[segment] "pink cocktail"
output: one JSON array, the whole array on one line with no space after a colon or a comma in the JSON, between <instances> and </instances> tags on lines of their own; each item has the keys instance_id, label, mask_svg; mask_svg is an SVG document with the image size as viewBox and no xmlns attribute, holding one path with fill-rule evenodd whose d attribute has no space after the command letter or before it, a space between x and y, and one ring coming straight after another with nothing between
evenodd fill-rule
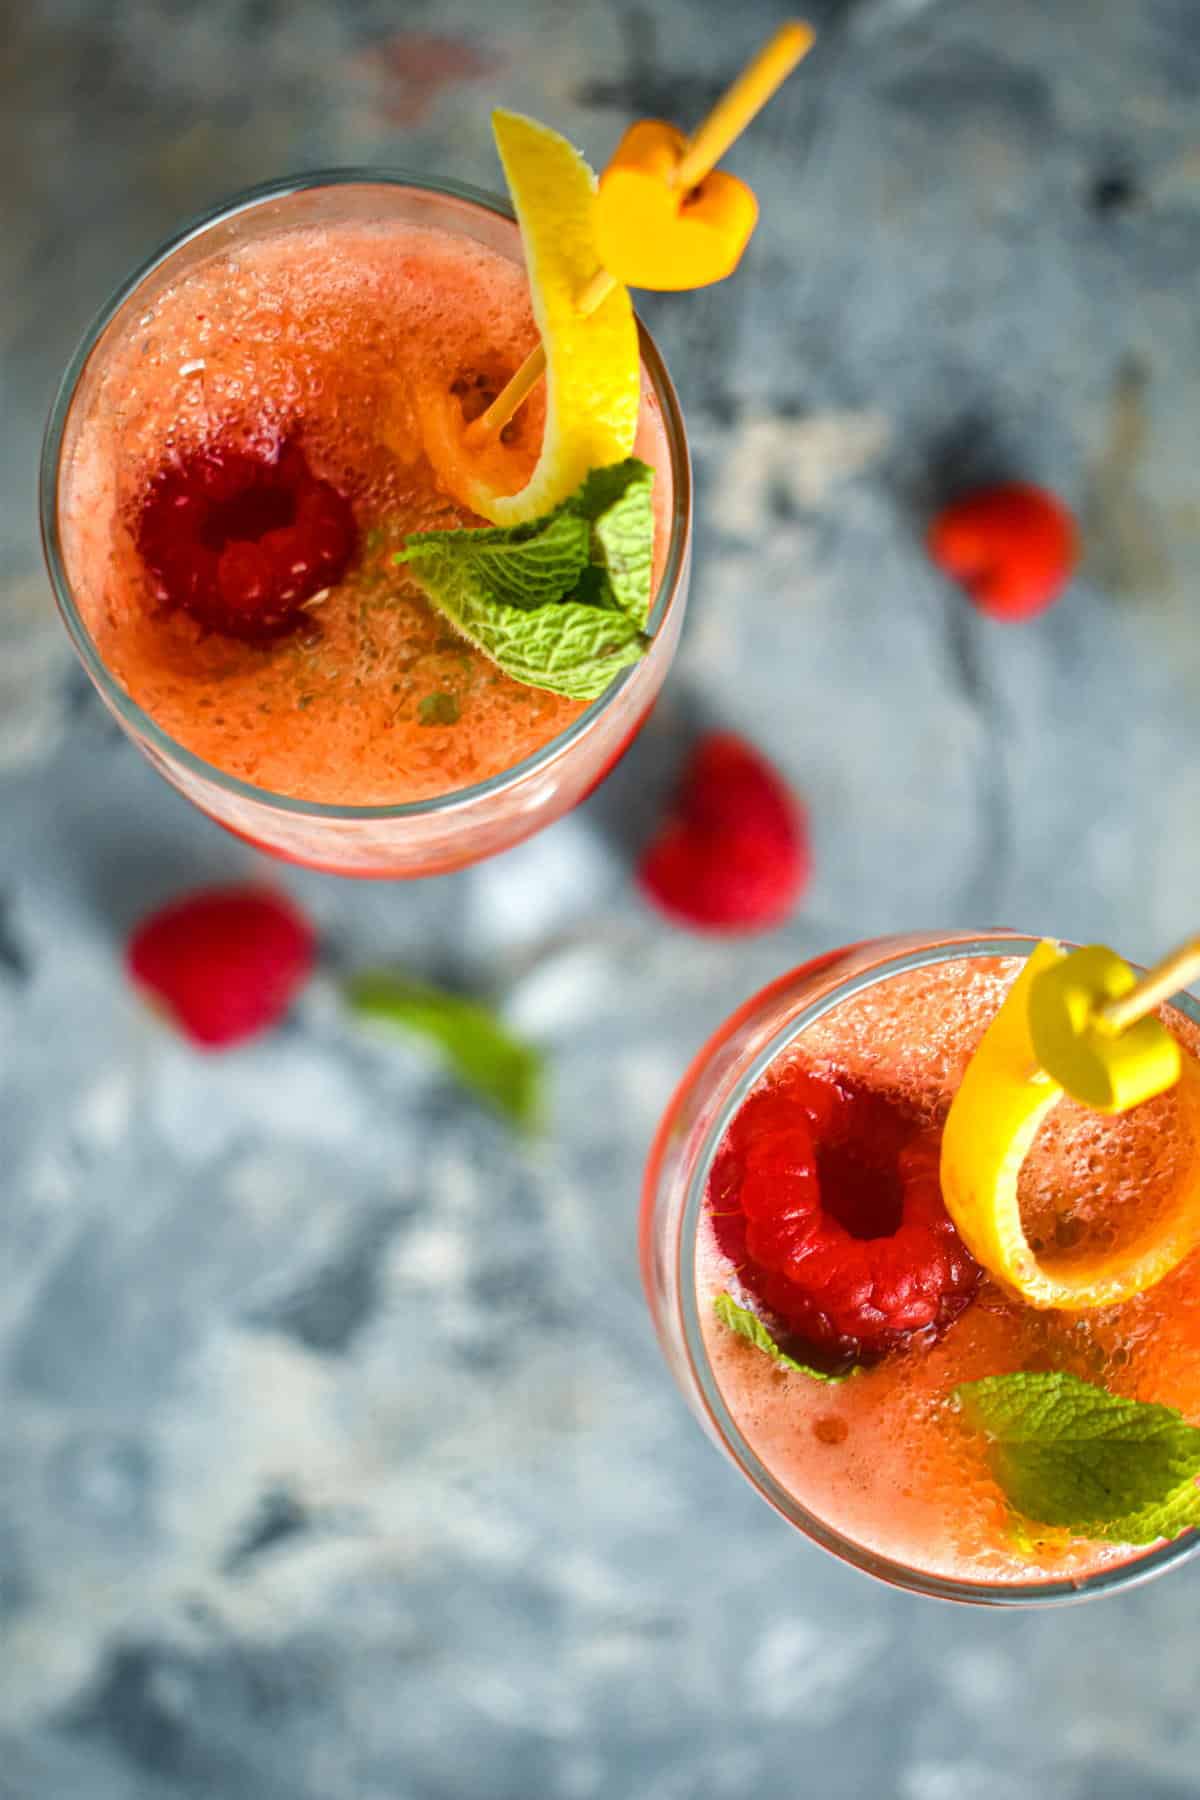
<instances>
[{"instance_id":1,"label":"pink cocktail","mask_svg":"<svg viewBox=\"0 0 1200 1800\"><path fill-rule=\"evenodd\" d=\"M1158 1284L1120 1304L1079 1312L1035 1309L1003 1290L972 1262L938 1203L937 1170L942 1125L966 1065L1033 945L1012 933L879 940L838 952L796 971L746 1005L698 1057L664 1120L647 1174L642 1226L643 1274L661 1342L681 1388L712 1436L777 1511L819 1544L884 1580L940 1597L1004 1604L1076 1598L1127 1584L1193 1553L1193 1530L1164 1543L1123 1543L1033 1524L1017 1515L997 1482L984 1434L969 1427L955 1398L962 1385L1025 1371L1061 1371L1121 1398L1175 1408L1185 1421L1200 1421L1200 1252L1195 1251ZM1117 1245L1147 1223L1198 1150L1173 1090L1110 1119L1064 1100L1043 1129L1021 1175L1021 1213L1030 1243L1055 1251L1088 1241ZM772 1273L770 1228L787 1237L783 1184L794 1179L794 1108L805 1108L833 1249L793 1265L808 1285L796 1286ZM725 1296L765 1322L792 1358L840 1381L792 1370L730 1327ZM1200 1009L1185 997L1164 1016L1184 1049L1200 1047ZM905 1231L912 1268L886 1256ZM868 1262L876 1283L869 1295L860 1277Z\"/></svg>"},{"instance_id":2,"label":"pink cocktail","mask_svg":"<svg viewBox=\"0 0 1200 1800\"><path fill-rule=\"evenodd\" d=\"M409 532L483 524L439 486L421 443L421 396L451 392L469 419L503 384L536 339L516 228L499 204L465 190L349 173L262 189L206 218L159 254L107 308L69 369L48 435L43 467L43 520L48 559L63 615L86 668L118 720L164 774L227 828L282 856L350 875L423 875L454 868L517 842L576 804L612 766L646 717L672 658L686 598L691 507L686 442L674 392L652 342L642 333L642 408L635 453L655 469L654 603L650 652L589 706L512 680L449 629L393 555ZM293 612L257 642L217 628L203 609L163 605L163 520L224 484L193 545L195 563L230 569L232 548L249 570L308 513L331 580L312 579ZM545 407L536 395L492 451L493 478L518 489L537 459ZM266 471L249 506L233 477L256 462Z\"/></svg>"}]
</instances>

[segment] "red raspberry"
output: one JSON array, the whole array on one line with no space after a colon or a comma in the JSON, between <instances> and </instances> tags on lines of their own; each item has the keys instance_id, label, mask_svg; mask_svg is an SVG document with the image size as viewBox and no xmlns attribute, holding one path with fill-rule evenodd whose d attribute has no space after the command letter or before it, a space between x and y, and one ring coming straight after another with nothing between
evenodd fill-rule
<instances>
[{"instance_id":1,"label":"red raspberry","mask_svg":"<svg viewBox=\"0 0 1200 1800\"><path fill-rule=\"evenodd\" d=\"M710 733L698 742L686 767L672 812L641 858L637 877L644 892L666 915L701 930L747 933L781 923L791 911L810 875L810 858L804 815L771 765L748 744L732 733Z\"/></svg>"},{"instance_id":2,"label":"red raspberry","mask_svg":"<svg viewBox=\"0 0 1200 1800\"><path fill-rule=\"evenodd\" d=\"M881 1096L793 1069L776 1085L751 1096L736 1118L709 1177L708 1203L719 1247L735 1263L740 1284L765 1310L786 1341L790 1335L835 1359L866 1360L906 1343L917 1331L931 1337L945 1329L972 1298L981 1273L959 1238L940 1198L938 1133L914 1124Z\"/></svg>"},{"instance_id":3,"label":"red raspberry","mask_svg":"<svg viewBox=\"0 0 1200 1800\"><path fill-rule=\"evenodd\" d=\"M312 969L315 958L315 934L302 913L284 896L248 886L204 890L172 902L140 923L128 944L126 962L132 978L166 1008L182 1031L197 1044L212 1049L230 1046L265 1030L281 1018Z\"/></svg>"},{"instance_id":4,"label":"red raspberry","mask_svg":"<svg viewBox=\"0 0 1200 1800\"><path fill-rule=\"evenodd\" d=\"M169 461L154 475L142 501L136 531L138 548L164 608L185 610L206 629L253 642L266 642L303 622L302 602L342 577L355 550L356 534L351 504L329 483L316 478L298 444L287 440L269 457L216 443Z\"/></svg>"},{"instance_id":5,"label":"red raspberry","mask_svg":"<svg viewBox=\"0 0 1200 1800\"><path fill-rule=\"evenodd\" d=\"M1015 621L1031 618L1053 604L1070 580L1078 558L1077 532L1071 514L1053 494L1029 484L1008 484L975 492L944 508L931 525L926 542L933 562L962 584L980 610L1000 620Z\"/></svg>"}]
</instances>

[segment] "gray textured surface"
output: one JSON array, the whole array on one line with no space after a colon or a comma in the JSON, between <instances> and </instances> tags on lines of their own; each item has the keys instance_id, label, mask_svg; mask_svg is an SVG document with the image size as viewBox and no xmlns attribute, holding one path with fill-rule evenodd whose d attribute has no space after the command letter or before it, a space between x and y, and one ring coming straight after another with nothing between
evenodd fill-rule
<instances>
[{"instance_id":1,"label":"gray textured surface","mask_svg":"<svg viewBox=\"0 0 1200 1800\"><path fill-rule=\"evenodd\" d=\"M874 0L834 9L823 47L734 159L762 193L765 223L734 286L649 306L690 416L701 492L694 613L667 700L624 767L582 812L497 865L418 888L360 887L290 876L343 964L388 957L495 992L554 1057L556 1131L540 1151L522 1152L414 1060L349 1040L319 986L282 1033L232 1058L202 1062L161 1034L125 991L116 950L132 917L191 881L254 871L254 857L185 807L121 741L71 667L34 554L30 470L51 385L90 309L179 218L250 182L308 165L390 161L492 183L485 108L494 97L553 119L601 161L631 112L694 119L777 14L758 2L430 4L43 0L6 19L0 75L0 331L6 427L0 437L0 1766L2 1800L572 1800L895 1796L897 1800L1171 1800L1200 1791L1194 1674L1200 1569L1088 1610L1019 1617L966 1614L886 1592L801 1545L714 1457L660 1370L636 1285L632 1218L652 1123L688 1054L738 998L811 950L883 928L1005 922L1155 951L1196 926L1200 887L1196 435L1200 402L1200 68L1194 0ZM746 728L809 797L819 868L803 915L763 943L715 948L669 932L635 902L627 859L690 730L710 719ZM935 577L918 549L923 512L948 486L996 470L1056 484L1088 523L1088 574L1042 623L1008 632L975 618Z\"/></svg>"}]
</instances>

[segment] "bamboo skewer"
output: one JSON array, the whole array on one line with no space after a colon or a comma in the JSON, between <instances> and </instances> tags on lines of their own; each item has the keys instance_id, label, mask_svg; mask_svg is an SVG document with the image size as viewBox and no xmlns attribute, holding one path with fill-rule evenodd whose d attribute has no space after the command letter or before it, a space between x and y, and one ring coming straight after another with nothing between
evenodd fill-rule
<instances>
[{"instance_id":1,"label":"bamboo skewer","mask_svg":"<svg viewBox=\"0 0 1200 1800\"><path fill-rule=\"evenodd\" d=\"M469 447L479 448L502 429L516 413L541 379L546 367L545 348L539 340L493 402L465 431L464 440ZM585 318L598 308L617 285L607 271L599 269L578 297L577 308Z\"/></svg>"},{"instance_id":2,"label":"bamboo skewer","mask_svg":"<svg viewBox=\"0 0 1200 1800\"><path fill-rule=\"evenodd\" d=\"M1099 1008L1096 1015L1097 1020L1108 1032L1119 1033L1150 1013L1200 978L1200 936L1191 939L1146 972L1129 992Z\"/></svg>"},{"instance_id":3,"label":"bamboo skewer","mask_svg":"<svg viewBox=\"0 0 1200 1800\"><path fill-rule=\"evenodd\" d=\"M684 191L697 187L810 50L816 35L805 21L793 20L782 25L748 64L691 137L673 176L673 186ZM479 448L502 430L536 386L546 368L545 349L539 341L491 405L467 429L463 438L469 447ZM585 318L598 308L618 284L606 270L598 269L578 296L577 308Z\"/></svg>"},{"instance_id":4,"label":"bamboo skewer","mask_svg":"<svg viewBox=\"0 0 1200 1800\"><path fill-rule=\"evenodd\" d=\"M692 136L675 173L674 186L687 190L696 186L710 172L811 49L816 37L813 28L803 20L791 20L780 26L724 94Z\"/></svg>"}]
</instances>

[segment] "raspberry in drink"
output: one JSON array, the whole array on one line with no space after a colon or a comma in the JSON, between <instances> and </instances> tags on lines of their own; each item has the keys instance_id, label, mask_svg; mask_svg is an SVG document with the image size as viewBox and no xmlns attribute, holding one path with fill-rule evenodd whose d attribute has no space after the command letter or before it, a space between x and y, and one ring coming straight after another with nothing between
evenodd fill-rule
<instances>
[{"instance_id":1,"label":"raspberry in drink","mask_svg":"<svg viewBox=\"0 0 1200 1800\"><path fill-rule=\"evenodd\" d=\"M133 700L178 743L231 776L297 799L348 806L426 801L491 779L540 750L579 716L584 704L515 682L448 629L409 574L390 560L410 532L486 524L443 490L425 453L414 399L426 386L463 387L471 405L497 388L535 340L522 266L462 236L384 222L266 231L229 254L217 252L153 299L107 354L72 433L60 501L66 563L84 622L106 666ZM670 467L659 406L648 382L638 449L656 470L656 573L661 575L669 537ZM512 488L522 486L537 456L542 408L530 403L501 447Z\"/></svg>"},{"instance_id":2,"label":"raspberry in drink","mask_svg":"<svg viewBox=\"0 0 1200 1800\"><path fill-rule=\"evenodd\" d=\"M630 128L600 181L559 133L499 109L492 122L520 233L520 253L501 210L464 191L347 175L260 190L183 235L115 300L76 355L51 420L42 462L42 518L51 578L83 662L118 719L164 773L229 828L283 855L350 874L432 874L514 844L570 807L603 777L644 721L674 652L687 588L689 506L687 453L670 383L633 314L628 287L691 288L723 279L735 270L759 217L752 190L714 165L812 47L812 28L790 20L777 29L690 138L659 120Z\"/></svg>"},{"instance_id":3,"label":"raspberry in drink","mask_svg":"<svg viewBox=\"0 0 1200 1800\"><path fill-rule=\"evenodd\" d=\"M1092 1592L1185 1555L1197 1512L1200 1369L1194 1321L1200 1314L1200 1252L1180 1253L1162 1275L1115 1304L1034 1305L976 1260L948 1211L945 1122L967 1070L1023 968L1028 942L1003 934L987 939L893 941L857 947L799 971L745 1007L694 1067L665 1122L648 1176L643 1243L648 1290L665 1350L707 1426L771 1502L818 1542L883 1578L948 1598L1032 1600ZM1020 1168L1018 1191L1024 1240L1040 1269L1127 1270L1135 1247L1161 1241L1180 1199L1200 1191L1200 1119L1189 1072L1200 1046L1197 1008L1183 998L1165 1015L1186 1062L1185 1081L1113 1117L1062 1098L1039 1130Z\"/></svg>"},{"instance_id":4,"label":"raspberry in drink","mask_svg":"<svg viewBox=\"0 0 1200 1800\"><path fill-rule=\"evenodd\" d=\"M51 565L68 622L89 671L121 721L163 771L231 829L295 859L349 873L428 874L503 848L575 803L609 768L643 720L671 660L687 586L687 454L671 386L648 338L641 336L641 404L631 451L654 471L650 650L591 703L511 677L439 612L400 555L410 534L484 527L430 440L430 418L447 407L463 427L481 412L537 340L520 238L509 220L485 202L406 183L340 179L248 197L169 248L104 318L69 375L47 446L45 517ZM498 493L520 490L538 461L547 408L540 390L477 460Z\"/></svg>"}]
</instances>

